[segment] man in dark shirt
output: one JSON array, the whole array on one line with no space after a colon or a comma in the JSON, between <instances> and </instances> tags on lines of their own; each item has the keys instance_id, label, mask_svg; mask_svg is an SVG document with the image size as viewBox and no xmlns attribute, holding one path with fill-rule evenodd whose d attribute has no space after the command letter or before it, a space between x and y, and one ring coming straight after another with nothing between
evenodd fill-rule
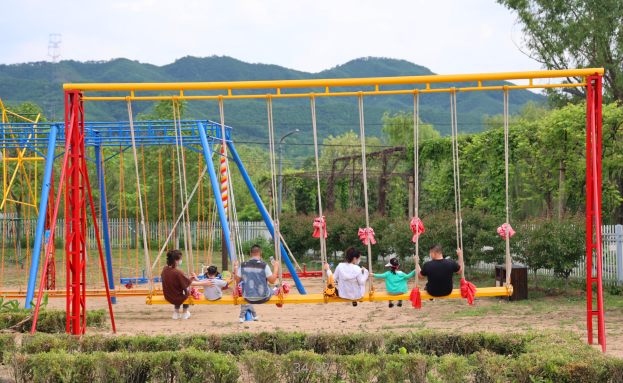
<instances>
[{"instance_id":1,"label":"man in dark shirt","mask_svg":"<svg viewBox=\"0 0 623 383\"><path fill-rule=\"evenodd\" d=\"M457 249L457 254L460 262L458 263L451 259L444 259L442 252L442 248L440 244L435 244L430 247L430 255L432 260L424 264L419 273L418 277L421 279L428 277L428 281L425 289L431 296L440 297L449 295L453 289L453 274L461 272L463 261L462 249Z\"/></svg>"}]
</instances>

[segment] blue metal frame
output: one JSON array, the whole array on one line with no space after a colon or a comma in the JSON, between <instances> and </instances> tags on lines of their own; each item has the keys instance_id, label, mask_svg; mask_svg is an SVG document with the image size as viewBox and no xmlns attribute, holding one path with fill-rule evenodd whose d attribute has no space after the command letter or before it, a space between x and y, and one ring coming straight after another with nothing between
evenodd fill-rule
<instances>
[{"instance_id":1,"label":"blue metal frame","mask_svg":"<svg viewBox=\"0 0 623 383\"><path fill-rule=\"evenodd\" d=\"M28 287L25 305L25 308L31 308L30 302L33 300L37 278L37 274L42 244L44 237L45 222L51 183L51 179L53 166L54 152L57 138L56 131L58 128L55 124L50 127L51 133L48 138L47 152L46 159L39 210L33 250L32 256L32 260L28 282Z\"/></svg>"},{"instance_id":2,"label":"blue metal frame","mask_svg":"<svg viewBox=\"0 0 623 383\"><path fill-rule=\"evenodd\" d=\"M37 152L37 148L43 148L47 147L51 123L2 123L0 127L0 148L29 148ZM131 146L130 122L85 122L85 146ZM175 126L174 122L150 121L139 121L134 123L136 144L148 146L159 145L175 145ZM212 140L221 138L220 124L207 120L185 120L180 123L185 146L194 150L191 145L201 145L200 134L200 123L206 135ZM65 123L54 124L57 128L57 145L61 146L65 141ZM231 128L226 126L226 140L231 141Z\"/></svg>"},{"instance_id":3,"label":"blue metal frame","mask_svg":"<svg viewBox=\"0 0 623 383\"><path fill-rule=\"evenodd\" d=\"M43 232L50 188L50 181L54 160L62 155L54 156L54 148L64 147L65 137L65 123L46 124L19 123L17 124L0 124L0 148L28 148L41 154L36 148L47 148L47 152L43 184L32 263L28 285L26 308L29 307L34 295L42 243L44 236ZM103 232L109 287L114 292L114 282L106 203L106 187L104 183L102 167L103 163L115 157L119 153L107 158L102 158L101 151L103 147L124 147L123 152L132 146L129 122L112 123L108 122L85 123L85 146L95 148L95 159L88 159L96 164L98 183L100 189ZM220 187L212 158L213 152L220 156L213 148L214 144L222 142L220 124L207 120L181 121L181 128L185 147L204 154L208 168L211 184L220 218L230 259L234 261L234 250L230 240L229 226L220 194ZM136 145L175 145L175 124L171 122L134 122ZM225 139L232 155L231 159L236 163L244 179L269 230L274 238L274 228L262 203L231 141L232 128L225 126ZM282 245L281 244L282 257L294 279L298 291L302 294L306 293ZM147 283L146 278L124 278L120 278L121 283ZM113 294L111 303L116 303L116 298ZM201 151L196 147L200 145Z\"/></svg>"},{"instance_id":4,"label":"blue metal frame","mask_svg":"<svg viewBox=\"0 0 623 383\"><path fill-rule=\"evenodd\" d=\"M250 178L232 142L228 144L229 151L241 174L251 194L262 217L274 240L278 240L275 237L274 228L271 220L257 192L254 187ZM286 264L288 269L290 272L299 293L305 295L306 293L304 288L287 254L283 245L280 240L280 249L281 247L282 258Z\"/></svg>"},{"instance_id":5,"label":"blue metal frame","mask_svg":"<svg viewBox=\"0 0 623 383\"><path fill-rule=\"evenodd\" d=\"M98 183L100 194L100 205L104 242L105 247L106 263L108 278L109 289L111 292L111 303L116 305L116 297L114 291L114 280L112 263L111 246L110 242L108 218L106 186L104 180L103 163L101 153L102 146L95 146L95 162L97 171Z\"/></svg>"}]
</instances>

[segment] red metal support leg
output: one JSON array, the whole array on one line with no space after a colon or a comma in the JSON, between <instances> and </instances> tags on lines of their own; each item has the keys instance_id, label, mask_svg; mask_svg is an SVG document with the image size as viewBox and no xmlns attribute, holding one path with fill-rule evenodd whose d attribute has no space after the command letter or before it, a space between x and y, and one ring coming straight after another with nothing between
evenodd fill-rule
<instances>
[{"instance_id":1,"label":"red metal support leg","mask_svg":"<svg viewBox=\"0 0 623 383\"><path fill-rule=\"evenodd\" d=\"M95 211L90 186L85 157L84 114L82 98L80 91L66 91L65 104L65 140L65 153L61 170L60 181L49 229L52 234L55 230L63 185L65 181L65 210L67 241L66 247L67 267L67 301L66 332L76 335L84 334L86 327L86 275L85 271L86 259L86 243L85 239L86 225L86 199L88 195L92 219L97 239L101 268L106 289L113 332L116 332L111 300ZM31 334L35 333L39 310L48 270L52 246L47 246L42 276L32 325Z\"/></svg>"},{"instance_id":2,"label":"red metal support leg","mask_svg":"<svg viewBox=\"0 0 623 383\"><path fill-rule=\"evenodd\" d=\"M52 167L52 175L50 185L50 189L46 219L45 230L51 232L46 242L51 244L51 252L46 274L47 276L45 290L56 290L56 270L54 237L54 233L50 230L52 225L52 217L53 217L55 201L54 196L54 170Z\"/></svg>"},{"instance_id":3,"label":"red metal support leg","mask_svg":"<svg viewBox=\"0 0 623 383\"><path fill-rule=\"evenodd\" d=\"M597 316L598 334L598 343L602 346L602 350L606 352L605 326L603 300L602 268L601 207L602 182L601 178L602 138L602 76L596 75L587 77L587 135L586 158L586 223L587 257L586 261L587 275L587 328L589 345L593 343L593 317ZM597 308L593 300L593 287L596 287ZM593 257L596 262L596 273L593 273Z\"/></svg>"},{"instance_id":4,"label":"red metal support leg","mask_svg":"<svg viewBox=\"0 0 623 383\"><path fill-rule=\"evenodd\" d=\"M66 220L68 228L66 248L67 262L67 332L76 335L83 334L85 325L85 311L84 282L86 251L84 238L85 220L85 206L84 181L81 173L84 154L84 125L83 104L78 91L68 91L66 100L68 113L68 123L72 125L71 133L66 138L70 147L68 155L65 201L68 214Z\"/></svg>"}]
</instances>

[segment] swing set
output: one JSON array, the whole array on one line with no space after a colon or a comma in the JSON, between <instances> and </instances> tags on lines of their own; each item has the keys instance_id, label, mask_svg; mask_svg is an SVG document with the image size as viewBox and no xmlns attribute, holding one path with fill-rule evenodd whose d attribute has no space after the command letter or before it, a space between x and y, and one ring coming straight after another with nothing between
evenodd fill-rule
<instances>
[{"instance_id":1,"label":"swing set","mask_svg":"<svg viewBox=\"0 0 623 383\"><path fill-rule=\"evenodd\" d=\"M134 125L131 102L137 100L172 100L175 111L179 109L178 100L217 100L219 105L220 123L213 123L209 129L200 121L191 132L184 134L181 121L176 116L166 139L176 147L179 193L182 211L168 235L166 243L181 220L186 254L189 259L195 259L188 241L189 225L188 208L198 186L188 194L184 147L202 152L206 164L199 181L208 170L214 196L222 196L212 159L214 154L219 155L228 177L228 162L231 158L238 167L273 237L278 262L285 261L294 280L300 295L288 295L282 290L267 303L318 303L351 302L340 298L331 298L324 294L306 294L283 245L278 218L272 220L250 181L231 139L231 129L224 125L224 101L240 99L266 99L271 173L271 182L275 191L277 179L272 105L275 99L308 97L310 101L318 184L319 215L316 221L322 261L326 262L326 223L322 214L318 161L318 145L315 102L317 97L358 97L366 226L358 232L367 248L368 268L372 267L371 247L374 243L374 231L369 225L365 145L364 97L393 94L412 95L414 103L414 170L419 167L419 99L427 94L445 92L450 94L451 127L457 243L457 248L462 248L462 224L460 182L460 153L457 124L457 93L475 91L502 91L504 98L505 165L506 181L506 220L498 230L506 242L506 286L477 289L462 277L461 288L442 298L467 298L471 305L473 297L511 295L510 273L512 264L509 244L511 234L508 194L509 94L515 89L585 87L587 95L586 211L587 215L587 291L592 291L593 284L597 285L596 308L591 294L587 294L587 326L589 343L593 342L593 316L598 318L598 341L605 352L605 338L601 270L601 93L603 69L587 69L459 75L417 76L380 78L189 83L65 84L66 106L65 152L61 169L61 185L65 179L68 191L66 197L71 223L67 230L69 260L67 278L68 320L68 330L76 334L84 331L79 318L84 315L85 290L84 281L86 254L83 233L86 222L86 199L91 203L92 221L96 222L86 169L84 147L93 131L84 130L84 101L126 101L130 128L125 130L124 145L131 145L135 168L138 207L146 268L147 290L146 304L169 304L156 289L153 273L167 244L161 248L155 260L151 258L146 230L146 216L143 202L145 185L140 180L138 161L138 146L149 133L140 125ZM231 232L235 218L228 221L226 207L222 198L214 198L216 210L221 221L228 253L231 261L242 259L240 243ZM379 301L409 299L409 295L398 296L375 292L373 281L369 279L367 292L360 301ZM419 235L423 233L415 194L416 208L411 227L414 232L414 255L419 262ZM187 304L240 304L243 299L236 293L215 302L188 298ZM582 77L584 82L572 84L535 84L534 79L564 79L570 77ZM31 270L37 266L43 230L37 232ZM45 212L48 207L49 184L42 191L39 212ZM499 85L485 83L504 80L525 80L528 85ZM176 96L144 96L139 92L176 91ZM54 153L49 154L49 145L43 184L50 180L49 168ZM61 190L59 186L50 226L55 226ZM425 292L420 292L416 282L413 293L421 299L433 298ZM105 264L98 232L97 238L100 263ZM220 95L197 95L195 91L217 91ZM127 96L107 96L105 92L127 92ZM46 246L44 266L48 264L51 246ZM245 90L266 90L267 94L248 94ZM44 289L42 284L38 291L37 310ZM415 193L420 189L417 171L415 177ZM98 92L105 95L89 96L87 92ZM103 225L106 241L108 236L107 225ZM56 132L50 131L49 137L56 139ZM106 139L114 141L116 137L104 135ZM463 83L464 87L454 87L455 83ZM323 283L328 280L323 270ZM191 144L200 145L200 149L193 148ZM596 261L596 276L592 271ZM283 286L280 272L279 285ZM103 180L98 171L98 180ZM220 144L220 150L213 149Z\"/></svg>"}]
</instances>

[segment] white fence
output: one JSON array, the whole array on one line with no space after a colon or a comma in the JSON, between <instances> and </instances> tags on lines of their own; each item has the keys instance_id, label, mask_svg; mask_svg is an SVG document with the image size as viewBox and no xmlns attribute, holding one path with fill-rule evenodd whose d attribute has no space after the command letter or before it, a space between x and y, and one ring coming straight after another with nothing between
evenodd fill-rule
<instances>
[{"instance_id":1,"label":"white fence","mask_svg":"<svg viewBox=\"0 0 623 383\"><path fill-rule=\"evenodd\" d=\"M603 251L602 266L602 277L604 281L623 284L623 225L603 225L602 230L602 246ZM109 219L109 231L111 247L128 247L135 248L137 239L142 242L142 237L140 231L138 239L136 232L138 226L135 219ZM32 246L36 228L36 219L18 219L8 217L4 219L0 218L0 224L3 246L10 248L18 247L15 243L17 225L20 224L22 242L29 240ZM250 241L260 236L267 239L272 238L264 222L259 222L237 222L234 227L240 234L242 241ZM163 244L173 225L173 221L160 222L148 222L148 236L152 247L159 243ZM210 228L207 222L196 222L191 222L190 229L193 246L201 248L208 243ZM220 247L222 238L220 221L212 225L212 237L214 246ZM570 277L576 279L586 279L586 265L583 260L572 272ZM55 232L55 237L64 239L66 228L64 220L58 220ZM97 247L94 227L90 226L88 230L87 242L91 248ZM473 266L472 270L493 270L495 265L481 262ZM553 270L539 269L536 274L543 276L554 276ZM176 234L183 239L183 230L180 223ZM596 256L593 258L593 275L596 275ZM100 224L100 234L103 235L101 223ZM173 237L170 243L174 243Z\"/></svg>"},{"instance_id":2,"label":"white fence","mask_svg":"<svg viewBox=\"0 0 623 383\"><path fill-rule=\"evenodd\" d=\"M623 225L602 225L602 280L608 282L616 282L623 285ZM585 279L587 274L585 261L581 261L573 270L569 278L578 279ZM474 270L493 270L496 265L479 262L471 268ZM539 269L536 275L554 277L553 270ZM596 263L597 265L596 255L594 255L592 263L593 272L593 276L596 276Z\"/></svg>"},{"instance_id":3,"label":"white fence","mask_svg":"<svg viewBox=\"0 0 623 383\"><path fill-rule=\"evenodd\" d=\"M137 239L142 242L142 231L135 219L109 219L109 234L111 247L115 248L122 247L128 247L135 248ZM23 219L19 220L10 218L0 219L0 229L4 239L4 246L13 247L17 233L18 224L21 231L20 236L23 243L28 240L33 244L36 227L36 219ZM214 245L220 248L222 238L220 222L214 223L211 229L208 222L195 221L190 223L190 234L193 245L202 248L208 241L211 230ZM250 241L258 237L270 238L270 233L264 222L237 222L234 228L240 235L241 241ZM174 222L168 221L166 222L148 222L147 229L148 237L152 247L159 242L163 244L173 227ZM58 219L55 230L55 238L64 240L66 235L66 220ZM87 242L92 249L97 247L95 228L91 225L87 230ZM182 221L177 228L177 235L183 242L183 232ZM103 229L100 221L99 226L100 235L103 239ZM176 241L172 236L170 243Z\"/></svg>"}]
</instances>

